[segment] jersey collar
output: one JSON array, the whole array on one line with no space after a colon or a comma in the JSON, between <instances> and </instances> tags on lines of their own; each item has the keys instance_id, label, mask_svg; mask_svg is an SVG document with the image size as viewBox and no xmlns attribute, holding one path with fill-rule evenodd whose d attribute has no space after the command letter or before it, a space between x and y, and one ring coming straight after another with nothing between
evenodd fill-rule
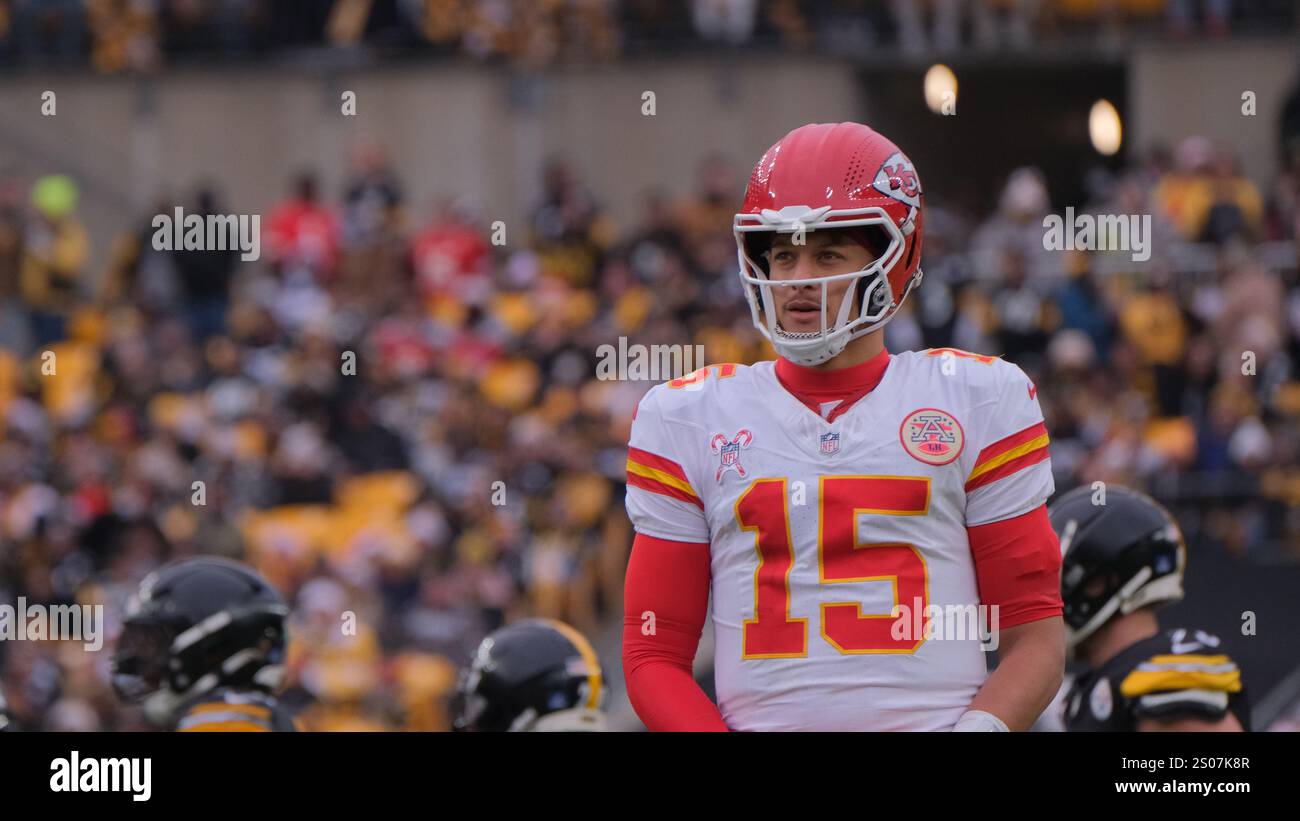
<instances>
[{"instance_id":1,"label":"jersey collar","mask_svg":"<svg viewBox=\"0 0 1300 821\"><path fill-rule=\"evenodd\" d=\"M830 370L821 370L798 365L783 358L777 359L775 366L776 377L783 388L815 413L822 417L822 404L828 402L839 402L824 418L831 422L878 385L883 377L890 359L888 351L882 350L879 354L863 363L845 368Z\"/></svg>"}]
</instances>

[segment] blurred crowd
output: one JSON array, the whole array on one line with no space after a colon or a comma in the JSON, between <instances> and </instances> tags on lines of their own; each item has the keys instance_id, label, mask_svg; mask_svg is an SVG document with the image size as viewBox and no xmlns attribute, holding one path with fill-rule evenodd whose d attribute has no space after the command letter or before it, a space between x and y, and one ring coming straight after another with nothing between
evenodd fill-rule
<instances>
[{"instance_id":1,"label":"blurred crowd","mask_svg":"<svg viewBox=\"0 0 1300 821\"><path fill-rule=\"evenodd\" d=\"M647 191L639 220L620 226L601 207L600 194L559 157L547 164L527 229L493 245L493 229L467 200L412 203L380 145L354 147L346 186L325 192L311 172L299 174L263 213L263 259L241 263L236 251L158 251L152 243L154 213L224 214L221 191L203 188L127 221L111 252L93 253L78 216L78 182L62 175L0 181L0 601L105 604L111 648L124 602L144 574L164 560L202 551L242 558L258 566L292 602L289 700L312 729L444 729L456 671L485 632L525 614L561 618L596 636L618 623L623 573L631 535L622 504L625 447L634 405L651 383L596 380L596 350L609 343L701 344L712 362L751 362L773 354L758 342L740 292L730 225L745 173L722 155L701 158L688 198ZM1089 173L1092 213L1153 213L1155 247L1151 263L1132 264L1127 252L1048 252L1043 247L1042 216L1060 211L1037 169L1018 169L983 214L963 213L930 196L923 282L886 332L893 350L948 346L1004 355L1035 378L1050 431L1058 489L1100 480L1147 487L1176 508L1193 539L1262 561L1295 561L1300 537L1300 298L1293 247L1300 233L1300 161L1262 191L1241 175L1231 152L1197 137L1120 171ZM79 643L0 642L0 684L21 727L48 729L121 729L142 727L138 712L118 706L107 686L110 653L84 653ZM1291 248L1281 267L1268 263L1263 249ZM1185 248L1200 249L1209 263L1187 268Z\"/></svg>"},{"instance_id":2,"label":"blurred crowd","mask_svg":"<svg viewBox=\"0 0 1300 821\"><path fill-rule=\"evenodd\" d=\"M1178 37L1223 35L1231 31L1277 31L1296 26L1296 10L1289 0L921 0L298 0L290 4L259 0L0 0L0 59L21 64L90 63L98 72L152 71L164 63L196 59L240 60L292 50L367 49L387 55L460 55L534 68L557 61L611 58L618 55L746 45L863 55L868 48L898 49L909 55L942 54L963 50L1029 49L1062 36L1119 48L1134 33L1165 33Z\"/></svg>"},{"instance_id":3,"label":"blurred crowd","mask_svg":"<svg viewBox=\"0 0 1300 821\"><path fill-rule=\"evenodd\" d=\"M886 331L890 346L899 350L944 346L999 354L1022 366L1037 383L1049 431L1058 490L1099 481L1142 487L1174 506L1192 540L1209 540L1237 555L1266 563L1300 560L1300 282L1296 270L1296 239L1300 232L1300 175L1286 170L1263 192L1241 173L1232 149L1192 136L1170 150L1155 148L1141 163L1114 173L1097 169L1088 173L1089 201L1077 211L1092 215L1150 215L1151 259L1134 262L1134 243L1116 250L1062 251L1044 247L1044 217L1065 210L1052 202L1040 171L1024 167L1011 173L991 216L977 223L939 206L928 214L924 287ZM1300 168L1298 143L1289 168ZM1097 239L1116 244L1118 236Z\"/></svg>"}]
</instances>

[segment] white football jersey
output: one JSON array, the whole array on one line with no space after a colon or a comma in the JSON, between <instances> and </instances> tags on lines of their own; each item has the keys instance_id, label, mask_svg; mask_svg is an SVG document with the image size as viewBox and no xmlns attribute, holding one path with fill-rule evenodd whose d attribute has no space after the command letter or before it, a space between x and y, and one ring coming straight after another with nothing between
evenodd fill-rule
<instances>
[{"instance_id":1,"label":"white football jersey","mask_svg":"<svg viewBox=\"0 0 1300 821\"><path fill-rule=\"evenodd\" d=\"M716 365L651 389L639 404L629 444L627 509L637 532L664 539L710 544L716 687L721 716L732 730L948 730L957 722L988 675L980 640L940 640L913 629L928 606L979 605L976 571L965 528L1022 515L1042 505L1053 491L1046 432L1034 385L1017 366L996 358L945 349L893 354L878 386L829 423L781 386L771 360L751 366Z\"/></svg>"}]
</instances>

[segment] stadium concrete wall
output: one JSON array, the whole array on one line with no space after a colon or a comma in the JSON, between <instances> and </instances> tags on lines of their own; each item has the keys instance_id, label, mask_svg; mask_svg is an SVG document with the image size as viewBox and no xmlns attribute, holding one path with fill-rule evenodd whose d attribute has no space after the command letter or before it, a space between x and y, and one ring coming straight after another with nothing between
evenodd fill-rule
<instances>
[{"instance_id":1,"label":"stadium concrete wall","mask_svg":"<svg viewBox=\"0 0 1300 821\"><path fill-rule=\"evenodd\" d=\"M30 176L61 170L75 175L83 187L83 211L100 254L128 215L140 220L161 193L186 200L195 183L208 179L221 187L230 210L262 214L281 198L298 170L316 169L327 194L336 198L347 174L347 147L359 138L372 137L387 145L417 219L424 219L435 196L468 196L488 219L521 227L537 195L541 166L549 155L566 156L616 219L629 224L639 215L644 192L654 186L678 194L690 188L700 158L720 148L742 171L779 135L805 121L849 119L859 114L859 90L852 72L839 62L815 59L738 62L720 59L685 59L669 62L632 62L591 70L569 69L526 78L505 70L463 65L433 65L327 72L302 68L175 70L149 80L75 75L24 75L0 81L0 168ZM55 91L56 116L41 116L42 92ZM343 91L356 93L356 116L341 114ZM643 92L654 92L655 116L643 116Z\"/></svg>"},{"instance_id":2,"label":"stadium concrete wall","mask_svg":"<svg viewBox=\"0 0 1300 821\"><path fill-rule=\"evenodd\" d=\"M1246 39L1206 45L1150 44L1136 51L1129 63L1129 101L1124 123L1130 130L1126 140L1127 149L1142 151L1158 141L1171 146L1185 136L1200 134L1235 147L1246 174L1266 192L1280 167L1279 121L1286 99L1300 81L1300 41L1294 37L1275 40ZM1243 115L1243 93L1255 92L1256 115Z\"/></svg>"},{"instance_id":3,"label":"stadium concrete wall","mask_svg":"<svg viewBox=\"0 0 1300 821\"><path fill-rule=\"evenodd\" d=\"M417 221L424 219L435 196L466 196L480 207L483 217L521 227L534 201L543 162L552 154L567 157L614 217L626 226L636 222L645 192L654 187L679 195L691 186L699 159L713 150L728 155L742 172L779 135L800 123L871 116L870 74L838 59L720 56L629 61L592 68L573 67L531 76L472 64L429 64L348 70L288 65L255 68L175 69L147 78L28 72L0 79L0 175L69 172L83 185L83 211L99 260L129 220L141 220L161 195L183 202L199 181L217 183L232 211L262 214L281 198L297 171L315 169L328 195L336 197L347 175L347 146L370 136L387 145ZM1278 167L1278 117L1300 66L1292 39L1185 45L1151 44L1136 47L1129 58L1125 152L1143 151L1156 140L1171 144L1187 134L1201 133L1236 145L1248 175L1265 187ZM1256 92L1257 116L1241 115L1241 94ZM42 116L42 93L55 92L56 116ZM356 93L356 116L341 113L343 91ZM925 123L896 124L901 143ZM654 92L655 116L642 115L645 91Z\"/></svg>"}]
</instances>

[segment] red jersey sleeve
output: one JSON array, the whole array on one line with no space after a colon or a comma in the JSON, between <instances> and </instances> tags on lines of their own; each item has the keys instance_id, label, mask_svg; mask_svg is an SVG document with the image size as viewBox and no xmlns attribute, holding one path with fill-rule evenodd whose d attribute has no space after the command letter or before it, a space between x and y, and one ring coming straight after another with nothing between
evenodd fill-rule
<instances>
[{"instance_id":1,"label":"red jersey sleeve","mask_svg":"<svg viewBox=\"0 0 1300 821\"><path fill-rule=\"evenodd\" d=\"M718 710L693 679L693 663L707 610L710 582L710 556L708 543L677 542L641 534L635 537L625 582L625 619L623 649L624 676L630 700L639 717L651 731L728 731Z\"/></svg>"},{"instance_id":2,"label":"red jersey sleeve","mask_svg":"<svg viewBox=\"0 0 1300 821\"><path fill-rule=\"evenodd\" d=\"M1063 610L1060 588L1061 557L1058 539L1051 526L1045 504L1029 512L1009 519L967 528L982 604L998 606L999 625L1004 628L1061 615Z\"/></svg>"}]
</instances>

